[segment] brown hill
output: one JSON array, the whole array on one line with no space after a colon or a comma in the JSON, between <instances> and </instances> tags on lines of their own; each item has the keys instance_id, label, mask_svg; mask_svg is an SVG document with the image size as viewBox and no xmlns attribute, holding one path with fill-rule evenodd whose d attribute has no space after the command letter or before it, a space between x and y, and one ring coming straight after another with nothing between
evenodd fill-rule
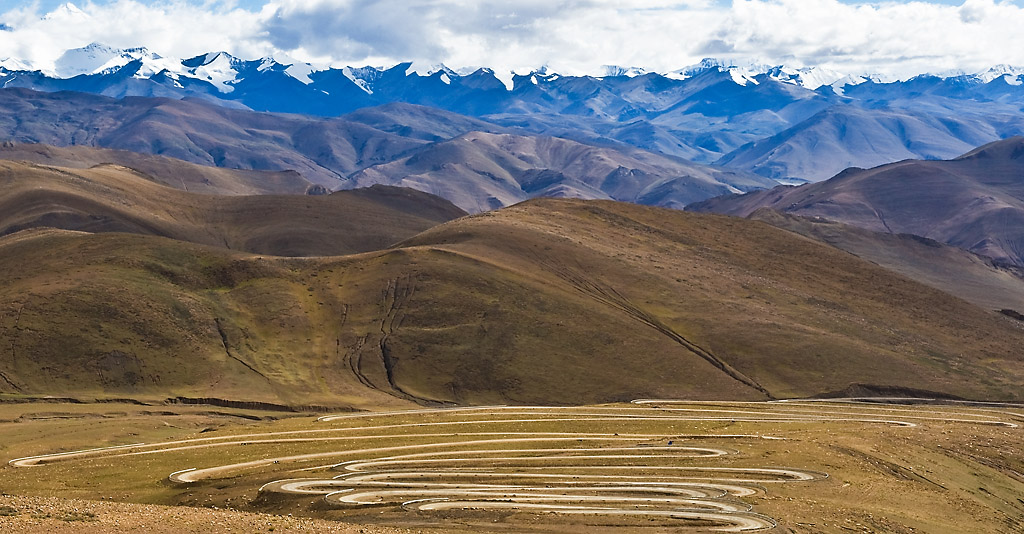
<instances>
[{"instance_id":1,"label":"brown hill","mask_svg":"<svg viewBox=\"0 0 1024 534\"><path fill-rule=\"evenodd\" d=\"M119 165L133 169L146 178L166 186L191 192L209 194L247 195L268 194L305 194L313 184L294 171L258 171L229 169L193 164L178 159L127 151L83 146L58 147L39 144L0 143L0 159L30 162L43 165L81 169L107 164Z\"/></svg>"},{"instance_id":2,"label":"brown hill","mask_svg":"<svg viewBox=\"0 0 1024 534\"><path fill-rule=\"evenodd\" d=\"M909 234L895 234L876 232L824 219L795 216L764 208L752 213L749 219L758 220L824 242L912 279L956 296L986 309L1024 311L1024 268L998 263L989 258L926 238Z\"/></svg>"},{"instance_id":3,"label":"brown hill","mask_svg":"<svg viewBox=\"0 0 1024 534\"><path fill-rule=\"evenodd\" d=\"M987 145L951 161L904 161L867 170L848 169L828 181L796 187L781 187L740 196L718 198L692 205L688 209L728 214L744 217L765 207L796 215L824 218L880 232L915 234L959 247L1001 261L1024 266L1024 138L1016 137Z\"/></svg>"},{"instance_id":4,"label":"brown hill","mask_svg":"<svg viewBox=\"0 0 1024 534\"><path fill-rule=\"evenodd\" d=\"M355 190L320 196L296 195L218 196L184 192L155 183L136 171L122 166L105 165L84 169L49 167L22 162L0 161L0 236L24 229L44 226L92 232L127 232L163 236L186 241L257 253L290 256L350 254L383 248L442 222L466 214L445 200L413 190L380 186L366 190Z\"/></svg>"},{"instance_id":5,"label":"brown hill","mask_svg":"<svg viewBox=\"0 0 1024 534\"><path fill-rule=\"evenodd\" d=\"M451 200L467 211L477 212L495 209L539 196L591 199L614 199L658 206L680 208L696 200L730 192L770 187L774 182L759 176L700 165L639 150L624 150L592 146L561 138L490 133L473 131L449 140L428 145L394 161L370 167L352 175L353 183L362 186L376 184L401 185L427 191Z\"/></svg>"},{"instance_id":6,"label":"brown hill","mask_svg":"<svg viewBox=\"0 0 1024 534\"><path fill-rule=\"evenodd\" d=\"M930 391L969 398L1021 400L1023 331L1018 322L917 283L837 249L760 222L608 202L547 199L445 223L388 250L338 258L265 258L144 235L77 233L34 229L0 238L0 389L30 393L86 393L123 396L187 395L289 403L376 406L409 403L587 403L648 397L759 399L823 394L860 384Z\"/></svg>"}]
</instances>

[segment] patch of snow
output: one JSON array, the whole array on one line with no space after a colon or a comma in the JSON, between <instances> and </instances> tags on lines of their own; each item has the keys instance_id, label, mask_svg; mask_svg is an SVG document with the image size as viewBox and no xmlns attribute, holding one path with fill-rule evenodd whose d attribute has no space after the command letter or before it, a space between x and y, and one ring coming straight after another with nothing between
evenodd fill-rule
<instances>
[{"instance_id":1,"label":"patch of snow","mask_svg":"<svg viewBox=\"0 0 1024 534\"><path fill-rule=\"evenodd\" d=\"M770 69L765 73L774 80L804 87L811 90L815 90L826 85L832 85L844 78L844 75L834 71L819 67L792 68L785 66L778 66Z\"/></svg>"},{"instance_id":2,"label":"patch of snow","mask_svg":"<svg viewBox=\"0 0 1024 534\"><path fill-rule=\"evenodd\" d=\"M354 68L346 66L342 70L342 74L350 80L366 93L372 95L373 91L370 83L367 79L368 77L371 81L374 77L371 73L379 74L380 70L372 67Z\"/></svg>"},{"instance_id":3,"label":"patch of snow","mask_svg":"<svg viewBox=\"0 0 1024 534\"><path fill-rule=\"evenodd\" d=\"M422 77L426 77L431 76L439 72L442 72L449 75L449 77L457 77L458 75L455 71L449 68L442 63L432 64L426 64L418 62L414 62L409 64L408 68L406 70L405 75L408 76L415 74Z\"/></svg>"},{"instance_id":4,"label":"patch of snow","mask_svg":"<svg viewBox=\"0 0 1024 534\"><path fill-rule=\"evenodd\" d=\"M308 76L317 70L310 64L297 62L290 65L284 70L286 74L294 78L307 85L313 83L313 80Z\"/></svg>"},{"instance_id":5,"label":"patch of snow","mask_svg":"<svg viewBox=\"0 0 1024 534\"><path fill-rule=\"evenodd\" d=\"M310 63L300 61L286 54L278 53L271 58L264 59L265 63L268 60L280 65L288 65L285 69L285 74L307 85L314 83L310 76L311 73L329 69L327 65L314 65Z\"/></svg>"},{"instance_id":6,"label":"patch of snow","mask_svg":"<svg viewBox=\"0 0 1024 534\"><path fill-rule=\"evenodd\" d=\"M704 58L697 64L688 66L678 70L667 73L664 76L671 79L680 80L684 80L692 77L709 70L713 70L724 71L728 66L727 62L714 58Z\"/></svg>"},{"instance_id":7,"label":"patch of snow","mask_svg":"<svg viewBox=\"0 0 1024 534\"><path fill-rule=\"evenodd\" d=\"M741 86L745 86L749 84L758 85L759 83L754 77L758 74L753 71L743 68L735 67L731 67L727 69L730 76L735 83Z\"/></svg>"},{"instance_id":8,"label":"patch of snow","mask_svg":"<svg viewBox=\"0 0 1024 534\"><path fill-rule=\"evenodd\" d=\"M633 77L641 76L648 73L645 69L638 67L625 67L614 65L605 65L602 67L603 73L600 77L616 77L623 76L632 78Z\"/></svg>"},{"instance_id":9,"label":"patch of snow","mask_svg":"<svg viewBox=\"0 0 1024 534\"><path fill-rule=\"evenodd\" d=\"M268 58L263 58L260 64L257 68L257 71L262 72L269 70L271 70L274 66L278 64L273 58L267 57Z\"/></svg>"},{"instance_id":10,"label":"patch of snow","mask_svg":"<svg viewBox=\"0 0 1024 534\"><path fill-rule=\"evenodd\" d=\"M509 71L493 72L491 73L505 86L507 91L512 91L514 87L514 81L515 73L511 70L507 70Z\"/></svg>"},{"instance_id":11,"label":"patch of snow","mask_svg":"<svg viewBox=\"0 0 1024 534\"><path fill-rule=\"evenodd\" d=\"M180 60L162 57L157 54L146 51L142 54L136 55L133 51L128 52L136 59L141 60L142 65L133 77L140 78L149 78L163 71L165 71L176 79L181 74L184 72L184 68ZM136 51L141 49L132 49Z\"/></svg>"},{"instance_id":12,"label":"patch of snow","mask_svg":"<svg viewBox=\"0 0 1024 534\"><path fill-rule=\"evenodd\" d=\"M225 52L217 52L206 55L201 65L191 70L192 76L210 83L222 93L231 93L234 89L231 84L236 81L238 73L235 69L235 64L237 60Z\"/></svg>"},{"instance_id":13,"label":"patch of snow","mask_svg":"<svg viewBox=\"0 0 1024 534\"><path fill-rule=\"evenodd\" d=\"M0 68L5 69L8 71L30 71L35 70L31 64L20 59L7 57L9 58L0 59Z\"/></svg>"},{"instance_id":14,"label":"patch of snow","mask_svg":"<svg viewBox=\"0 0 1024 534\"><path fill-rule=\"evenodd\" d=\"M84 74L91 74L99 72L103 69L122 66L132 60L122 50L97 43L92 43L84 47L66 50L55 62L52 71L47 73L59 78L69 78Z\"/></svg>"},{"instance_id":15,"label":"patch of snow","mask_svg":"<svg viewBox=\"0 0 1024 534\"><path fill-rule=\"evenodd\" d=\"M1009 65L1001 64L992 67L985 71L976 74L977 79L983 83L988 83L1001 77L1012 85L1019 85L1018 78L1024 74L1024 68L1017 67ZM1011 78L1017 83L1012 82Z\"/></svg>"},{"instance_id":16,"label":"patch of snow","mask_svg":"<svg viewBox=\"0 0 1024 534\"><path fill-rule=\"evenodd\" d=\"M828 85L830 85L835 93L841 96L845 94L845 89L846 87L859 85L868 81L868 79L862 76L847 75Z\"/></svg>"},{"instance_id":17,"label":"patch of snow","mask_svg":"<svg viewBox=\"0 0 1024 534\"><path fill-rule=\"evenodd\" d=\"M757 85L759 82L754 78L769 71L770 67L754 61L740 64L730 63L714 58L706 58L697 64L664 74L665 77L676 80L685 80L708 71L714 71L728 73L733 81L739 85L744 86L751 84Z\"/></svg>"}]
</instances>

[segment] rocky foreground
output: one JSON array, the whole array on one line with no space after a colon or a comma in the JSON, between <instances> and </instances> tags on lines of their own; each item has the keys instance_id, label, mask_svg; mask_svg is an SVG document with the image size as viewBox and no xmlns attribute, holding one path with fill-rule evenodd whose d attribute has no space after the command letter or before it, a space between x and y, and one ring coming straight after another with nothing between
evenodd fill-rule
<instances>
[{"instance_id":1,"label":"rocky foreground","mask_svg":"<svg viewBox=\"0 0 1024 534\"><path fill-rule=\"evenodd\" d=\"M27 534L53 534L89 532L95 534L144 532L153 534L197 532L236 532L245 533L272 532L277 533L410 534L416 531L383 527L366 527L329 521L217 509L178 507L70 499L27 497L0 495L0 532L15 532Z\"/></svg>"}]
</instances>

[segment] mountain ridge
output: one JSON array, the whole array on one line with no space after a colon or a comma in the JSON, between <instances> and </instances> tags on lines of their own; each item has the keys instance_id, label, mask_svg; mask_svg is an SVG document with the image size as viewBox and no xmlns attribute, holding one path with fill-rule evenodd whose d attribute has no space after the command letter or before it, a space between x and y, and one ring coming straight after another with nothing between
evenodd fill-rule
<instances>
[{"instance_id":1,"label":"mountain ridge","mask_svg":"<svg viewBox=\"0 0 1024 534\"><path fill-rule=\"evenodd\" d=\"M919 75L908 79L848 75L816 67L797 68L707 60L697 65L662 74L631 68L608 67L596 76L558 74L543 68L506 77L488 68L457 69L405 62L389 67L334 67L301 63L291 58L244 60L222 53L203 54L187 60L171 60L141 49L120 51L97 45L93 51L109 60L71 78L53 77L13 60L0 73L3 85L49 91L72 90L113 96L159 96L179 99L195 98L230 107L334 117L370 107L399 102L434 107L533 133L563 137L590 144L623 143L706 164L720 161L742 170L792 182L827 179L835 169L815 171L805 161L839 159L854 166L870 167L900 156L947 159L963 153L965 148L1024 133L1024 69L1000 65L976 74L955 73ZM863 136L886 139L836 157L833 147L842 143L842 123L815 126L812 116L835 107L854 109L870 127ZM788 130L806 128L813 131L794 132L774 148L782 155L807 151L807 155L774 157L765 140ZM907 124L929 141L919 146L900 133ZM819 148L800 140L825 135L824 142Z\"/></svg>"},{"instance_id":2,"label":"mountain ridge","mask_svg":"<svg viewBox=\"0 0 1024 534\"><path fill-rule=\"evenodd\" d=\"M977 148L955 159L939 161L906 160L869 169L850 168L825 181L796 187L782 186L768 190L711 199L686 207L695 211L708 211L746 217L761 208L772 208L790 214L822 218L849 224L877 232L914 234L949 244L1013 265L1024 266L1024 137L1014 137Z\"/></svg>"},{"instance_id":3,"label":"mountain ridge","mask_svg":"<svg viewBox=\"0 0 1024 534\"><path fill-rule=\"evenodd\" d=\"M20 88L0 89L0 137L18 143L98 146L178 158L192 163L245 170L298 172L301 178L335 191L381 182L394 184L401 180L357 180L357 173L432 153L435 167L462 165L458 152L444 155L443 148L470 131L481 131L480 136L509 136L525 144L572 146L580 153L599 154L607 174L620 168L625 175L645 173L647 183L672 183L649 196L651 203L679 206L724 192L770 186L775 181L731 169L718 169L616 143L594 146L512 130L477 119L434 108L397 103L330 118L226 108L195 99L178 100L166 98L130 97L119 99L74 92L47 93ZM532 193L512 184L514 191L499 196L497 205L490 202L491 193L479 198L455 198L467 209L492 209L542 193L540 188ZM565 170L544 167L554 161L522 154L517 157L535 158L528 167L540 172ZM614 195L593 188L577 188L584 196L606 198ZM474 174L475 188L487 189L493 180L485 174ZM409 181L405 184L435 193L448 194L427 183ZM518 156L497 149L484 155L510 161ZM558 175L547 172L544 179L558 183Z\"/></svg>"}]
</instances>

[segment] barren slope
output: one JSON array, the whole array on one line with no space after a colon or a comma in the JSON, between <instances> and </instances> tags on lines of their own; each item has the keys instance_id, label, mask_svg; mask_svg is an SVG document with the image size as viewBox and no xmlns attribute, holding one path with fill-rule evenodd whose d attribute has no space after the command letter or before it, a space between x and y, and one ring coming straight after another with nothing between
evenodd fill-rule
<instances>
[{"instance_id":1,"label":"barren slope","mask_svg":"<svg viewBox=\"0 0 1024 534\"><path fill-rule=\"evenodd\" d=\"M880 232L907 233L930 238L1005 262L1024 265L1024 138L1016 137L984 146L954 160L944 161L904 161L867 170L848 169L828 181L796 187L783 187L736 197L717 198L693 205L689 209L729 214L744 217L763 207L803 216L820 217Z\"/></svg>"},{"instance_id":2,"label":"barren slope","mask_svg":"<svg viewBox=\"0 0 1024 534\"><path fill-rule=\"evenodd\" d=\"M767 209L760 209L749 217L826 243L894 271L904 276L959 297L987 309L1024 311L1024 268L1002 264L962 249L910 234L892 234L872 231L823 219L794 216Z\"/></svg>"},{"instance_id":3,"label":"barren slope","mask_svg":"<svg viewBox=\"0 0 1024 534\"><path fill-rule=\"evenodd\" d=\"M1017 322L902 277L834 248L758 222L602 201L534 200L511 208L442 224L393 249L347 257L295 259L262 258L148 236L92 235L36 229L0 239L0 347L1 388L29 393L180 394L269 401L376 406L400 403L588 403L645 397L758 399L822 394L858 383L924 390L971 398L1020 399L1022 330Z\"/></svg>"}]
</instances>

